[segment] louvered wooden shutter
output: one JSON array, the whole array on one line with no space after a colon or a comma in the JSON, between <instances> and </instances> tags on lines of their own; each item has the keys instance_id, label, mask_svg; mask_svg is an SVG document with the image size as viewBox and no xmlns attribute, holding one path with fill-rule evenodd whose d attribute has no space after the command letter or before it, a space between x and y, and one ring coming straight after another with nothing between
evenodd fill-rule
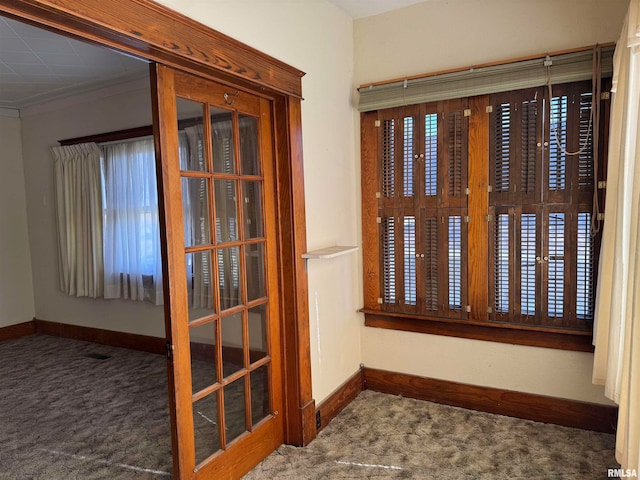
<instances>
[{"instance_id":1,"label":"louvered wooden shutter","mask_svg":"<svg viewBox=\"0 0 640 480\"><path fill-rule=\"evenodd\" d=\"M591 236L591 204L593 193L594 169L591 142L593 126L589 126L591 93L589 83L553 87L553 96L549 99L545 90L535 89L499 94L492 97L493 110L490 120L490 178L493 188L490 198L490 260L489 291L492 320L526 325L586 329L593 313L595 239ZM576 152L584 145L584 150L575 157L566 152Z\"/></svg>"},{"instance_id":2,"label":"louvered wooden shutter","mask_svg":"<svg viewBox=\"0 0 640 480\"><path fill-rule=\"evenodd\" d=\"M388 110L380 113L380 191L379 208L380 230L380 246L382 309L410 312L415 310L417 303L417 272L416 255L417 243L416 216L414 207L416 192L416 164L414 156L416 129L416 108Z\"/></svg>"},{"instance_id":3,"label":"louvered wooden shutter","mask_svg":"<svg viewBox=\"0 0 640 480\"><path fill-rule=\"evenodd\" d=\"M466 319L467 274L467 209L467 150L468 120L464 115L465 101L455 101L380 112L379 140L380 152L380 196L379 201L382 310L387 310Z\"/></svg>"},{"instance_id":4,"label":"louvered wooden shutter","mask_svg":"<svg viewBox=\"0 0 640 480\"><path fill-rule=\"evenodd\" d=\"M441 195L439 205L440 245L442 245L440 256L440 310L442 315L451 318L467 318L466 306L467 300L467 227L468 145L468 118L463 114L468 105L466 100L441 102L441 120L440 133L444 147L440 153L441 165L440 171Z\"/></svg>"}]
</instances>

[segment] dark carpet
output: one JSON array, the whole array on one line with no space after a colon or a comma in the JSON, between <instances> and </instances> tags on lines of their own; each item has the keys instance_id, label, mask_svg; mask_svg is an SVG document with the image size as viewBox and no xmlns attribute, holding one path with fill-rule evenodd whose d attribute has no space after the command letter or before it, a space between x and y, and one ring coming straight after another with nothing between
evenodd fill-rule
<instances>
[{"instance_id":1,"label":"dark carpet","mask_svg":"<svg viewBox=\"0 0 640 480\"><path fill-rule=\"evenodd\" d=\"M47 336L28 336L0 344L0 480L170 479L171 456L166 383L166 364L163 356ZM510 418L372 392L364 391L305 448L282 446L246 476L244 480L365 479L607 479L607 468L618 468L613 455L614 436Z\"/></svg>"}]
</instances>

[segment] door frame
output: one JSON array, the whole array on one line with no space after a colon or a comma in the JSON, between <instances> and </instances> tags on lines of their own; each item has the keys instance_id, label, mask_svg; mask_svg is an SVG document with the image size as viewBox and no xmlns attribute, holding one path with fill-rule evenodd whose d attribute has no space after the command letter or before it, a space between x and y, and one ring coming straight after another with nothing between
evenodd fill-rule
<instances>
[{"instance_id":1,"label":"door frame","mask_svg":"<svg viewBox=\"0 0 640 480\"><path fill-rule=\"evenodd\" d=\"M108 47L260 95L268 95L273 99L276 187L276 204L280 294L280 325L282 334L285 443L298 446L305 446L316 437L315 402L312 396L307 275L302 255L306 250L306 231L301 118L301 80L303 72L157 3L147 0L0 0L0 12L9 17L58 33Z\"/></svg>"}]
</instances>

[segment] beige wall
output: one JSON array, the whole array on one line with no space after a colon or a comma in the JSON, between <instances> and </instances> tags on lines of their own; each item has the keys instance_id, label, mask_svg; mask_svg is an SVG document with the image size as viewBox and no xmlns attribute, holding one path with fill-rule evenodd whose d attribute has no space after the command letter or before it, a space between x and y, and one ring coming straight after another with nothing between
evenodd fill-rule
<instances>
[{"instance_id":1,"label":"beige wall","mask_svg":"<svg viewBox=\"0 0 640 480\"><path fill-rule=\"evenodd\" d=\"M358 84L497 61L601 43L617 41L628 4L628 0L431 0L391 12L354 21L355 55L355 79Z\"/></svg>"},{"instance_id":2,"label":"beige wall","mask_svg":"<svg viewBox=\"0 0 640 480\"><path fill-rule=\"evenodd\" d=\"M23 153L28 213L29 240L33 264L33 286L35 294L35 309L36 317L43 320L155 336L164 337L164 323L163 308L144 302L69 297L59 289L57 269L58 261L55 221L55 200L53 188L53 163L48 149L58 144L58 140L146 125L152 122L149 79L140 79L96 92L85 94L22 110Z\"/></svg>"},{"instance_id":3,"label":"beige wall","mask_svg":"<svg viewBox=\"0 0 640 480\"><path fill-rule=\"evenodd\" d=\"M356 85L376 81L553 51L617 40L628 0L431 0L401 10L354 21L355 67ZM362 327L362 355L365 366L453 381L607 404L602 388L591 385L592 354L572 352L377 329Z\"/></svg>"},{"instance_id":4,"label":"beige wall","mask_svg":"<svg viewBox=\"0 0 640 480\"><path fill-rule=\"evenodd\" d=\"M35 315L31 271L31 259L29 250L27 226L27 212L24 186L25 184L22 155L20 120L17 116L17 111L4 111L0 110L0 163L2 171L0 177L0 327L31 321Z\"/></svg>"}]
</instances>

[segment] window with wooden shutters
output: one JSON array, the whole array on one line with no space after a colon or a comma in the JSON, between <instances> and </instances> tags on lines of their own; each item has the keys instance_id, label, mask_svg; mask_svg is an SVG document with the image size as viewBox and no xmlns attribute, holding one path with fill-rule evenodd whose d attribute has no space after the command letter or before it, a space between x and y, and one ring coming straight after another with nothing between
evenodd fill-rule
<instances>
[{"instance_id":1,"label":"window with wooden shutters","mask_svg":"<svg viewBox=\"0 0 640 480\"><path fill-rule=\"evenodd\" d=\"M362 115L363 244L365 303L365 324L371 326L557 348L590 350L599 239L593 205L596 179L603 180L608 129L606 117L594 126L591 111L591 82L553 85L550 99L547 86L368 112ZM594 162L594 136L598 136L600 164ZM607 99L599 101L602 109L608 105Z\"/></svg>"},{"instance_id":2,"label":"window with wooden shutters","mask_svg":"<svg viewBox=\"0 0 640 480\"><path fill-rule=\"evenodd\" d=\"M384 111L380 119L381 174L379 186L380 251L382 306L385 310L454 318L466 318L466 175L467 169L466 146L466 121L463 102L455 101Z\"/></svg>"},{"instance_id":3,"label":"window with wooden shutters","mask_svg":"<svg viewBox=\"0 0 640 480\"><path fill-rule=\"evenodd\" d=\"M525 90L492 95L493 112L490 121L490 178L496 185L489 197L491 228L490 255L493 274L488 275L489 295L493 302L490 319L497 322L584 331L591 331L595 277L595 239L591 228L594 188L594 164L591 116L591 83L554 86L551 99L546 88Z\"/></svg>"}]
</instances>

